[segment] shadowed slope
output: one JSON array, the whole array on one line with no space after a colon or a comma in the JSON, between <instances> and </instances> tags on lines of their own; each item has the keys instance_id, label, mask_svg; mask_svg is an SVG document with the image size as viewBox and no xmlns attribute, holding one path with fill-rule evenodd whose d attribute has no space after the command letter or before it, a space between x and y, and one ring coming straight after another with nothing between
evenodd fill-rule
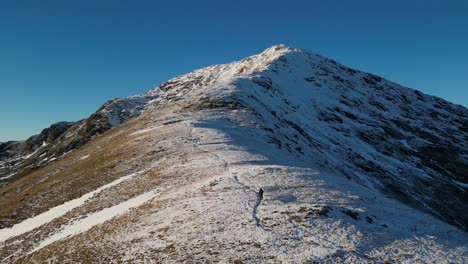
<instances>
[{"instance_id":1,"label":"shadowed slope","mask_svg":"<svg viewBox=\"0 0 468 264\"><path fill-rule=\"evenodd\" d=\"M1 201L0 216L4 226L11 226L40 213L46 213L63 202L86 197L87 201L30 232L11 237L0 245L0 260L7 262L83 261L96 262L174 262L211 260L217 262L251 261L269 262L288 261L301 263L309 261L335 262L418 262L441 261L466 262L466 233L428 214L463 228L467 220L463 167L466 162L466 109L403 87L378 77L347 68L333 61L311 53L276 45L262 53L231 64L213 66L174 78L143 96L153 98L145 103L139 116L102 134L83 146L52 163L0 188ZM108 208L119 208L119 214L104 223L91 221L94 216L108 214ZM450 156L436 148L431 154L428 148L450 145ZM109 188L88 195L105 184L112 184ZM77 231L77 223L86 223L87 227ZM259 188L264 190L263 199L259 200ZM135 207L127 206L141 200Z\"/></svg>"}]
</instances>

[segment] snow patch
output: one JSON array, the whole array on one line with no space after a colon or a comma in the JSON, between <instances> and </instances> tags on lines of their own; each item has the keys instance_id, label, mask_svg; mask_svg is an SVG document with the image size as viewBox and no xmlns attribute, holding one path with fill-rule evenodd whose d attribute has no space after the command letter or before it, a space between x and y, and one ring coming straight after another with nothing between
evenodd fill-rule
<instances>
[{"instance_id":1,"label":"snow patch","mask_svg":"<svg viewBox=\"0 0 468 264\"><path fill-rule=\"evenodd\" d=\"M453 180L454 183L464 188L468 188L468 184Z\"/></svg>"},{"instance_id":2,"label":"snow patch","mask_svg":"<svg viewBox=\"0 0 468 264\"><path fill-rule=\"evenodd\" d=\"M131 133L130 136L138 135L141 134L151 131L155 130L159 127L149 127L151 128L144 129Z\"/></svg>"},{"instance_id":3,"label":"snow patch","mask_svg":"<svg viewBox=\"0 0 468 264\"><path fill-rule=\"evenodd\" d=\"M115 217L124 213L130 209L141 205L157 196L162 190L157 189L137 196L119 204L102 210L98 212L91 214L64 227L60 232L56 233L42 241L40 243L37 247L33 249L30 253L32 253L45 247L59 240L79 234L84 232L90 229L95 226L103 223Z\"/></svg>"},{"instance_id":4,"label":"snow patch","mask_svg":"<svg viewBox=\"0 0 468 264\"><path fill-rule=\"evenodd\" d=\"M111 187L121 183L132 178L137 174L141 173L141 171L120 178L80 197L50 209L47 211L34 217L27 219L22 222L15 225L10 228L0 229L0 242L3 242L10 238L26 233L42 225L50 222L55 219L64 215L73 209L83 205L87 201L93 197L100 192Z\"/></svg>"},{"instance_id":5,"label":"snow patch","mask_svg":"<svg viewBox=\"0 0 468 264\"><path fill-rule=\"evenodd\" d=\"M4 180L12 177L17 173L13 173L9 175L4 177L1 177L0 180Z\"/></svg>"}]
</instances>

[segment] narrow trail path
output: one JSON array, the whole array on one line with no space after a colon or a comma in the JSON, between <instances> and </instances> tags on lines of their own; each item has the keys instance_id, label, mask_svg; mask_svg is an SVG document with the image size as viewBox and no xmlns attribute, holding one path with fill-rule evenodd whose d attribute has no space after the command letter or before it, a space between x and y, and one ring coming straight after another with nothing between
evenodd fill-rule
<instances>
[{"instance_id":1,"label":"narrow trail path","mask_svg":"<svg viewBox=\"0 0 468 264\"><path fill-rule=\"evenodd\" d=\"M240 181L237 175L236 175L231 171L230 164L227 160L215 152L203 148L202 149L200 143L199 145L199 140L194 137L193 137L192 133L193 127L189 125L189 131L187 135L188 139L192 139L195 143L194 142L193 147L200 150L208 153L215 157L220 161L223 163L223 168L224 166L225 171L227 171L234 181L245 189L251 192L255 193L255 194L257 198L256 202L252 210L252 217L257 227L261 227L261 221L257 214L258 210L258 208L261 204L263 200L263 194L261 194L257 191L248 186Z\"/></svg>"},{"instance_id":2,"label":"narrow trail path","mask_svg":"<svg viewBox=\"0 0 468 264\"><path fill-rule=\"evenodd\" d=\"M279 237L286 237L293 240L303 240L304 238L302 234L307 234L309 237L309 242L315 245L319 245L324 248L330 250L334 248L339 247L336 242L330 241L329 240L319 241L315 239L311 239L316 235L309 231L305 228L297 224L289 218L287 222L294 228L295 234L293 235L289 233L285 232L278 231L274 229L264 227L260 218L258 215L258 210L264 199L263 195L263 191L258 191L248 186L239 180L239 178L236 174L232 172L230 164L226 159L220 156L220 155L213 151L202 148L203 144L198 143L200 140L193 136L192 133L193 127L189 123L189 131L186 138L193 140L193 147L199 150L207 153L215 157L222 162L224 169L226 170L236 183L243 187L246 191L255 193L257 198L255 203L252 209L252 217L257 227L265 231L269 232L278 236ZM272 242L279 245L278 241ZM215 145L213 144L205 144L208 145ZM324 241L327 244L323 244Z\"/></svg>"}]
</instances>

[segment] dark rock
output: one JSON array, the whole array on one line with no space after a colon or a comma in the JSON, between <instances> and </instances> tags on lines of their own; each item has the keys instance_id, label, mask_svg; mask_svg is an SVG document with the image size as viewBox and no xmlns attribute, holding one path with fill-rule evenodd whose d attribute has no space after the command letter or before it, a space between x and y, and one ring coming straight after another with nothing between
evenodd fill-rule
<instances>
[{"instance_id":1,"label":"dark rock","mask_svg":"<svg viewBox=\"0 0 468 264\"><path fill-rule=\"evenodd\" d=\"M349 216L355 220L359 220L360 219L359 217L359 213L357 212L352 211L348 209L349 210L343 210L344 213Z\"/></svg>"}]
</instances>

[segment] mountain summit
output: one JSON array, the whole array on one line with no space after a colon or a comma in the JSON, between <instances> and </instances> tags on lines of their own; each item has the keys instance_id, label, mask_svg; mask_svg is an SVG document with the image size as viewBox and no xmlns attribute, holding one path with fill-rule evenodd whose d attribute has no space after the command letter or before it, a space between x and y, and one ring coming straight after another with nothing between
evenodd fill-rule
<instances>
[{"instance_id":1,"label":"mountain summit","mask_svg":"<svg viewBox=\"0 0 468 264\"><path fill-rule=\"evenodd\" d=\"M211 66L171 79L145 94L109 101L89 118L73 123L60 123L50 136L50 129L24 142L0 143L0 197L0 259L4 262L136 262L140 263L209 262L248 263L252 262L335 263L467 262L468 182L468 109L396 84L381 77L346 67L332 60L307 51L276 45L258 54L233 63Z\"/></svg>"}]
</instances>

